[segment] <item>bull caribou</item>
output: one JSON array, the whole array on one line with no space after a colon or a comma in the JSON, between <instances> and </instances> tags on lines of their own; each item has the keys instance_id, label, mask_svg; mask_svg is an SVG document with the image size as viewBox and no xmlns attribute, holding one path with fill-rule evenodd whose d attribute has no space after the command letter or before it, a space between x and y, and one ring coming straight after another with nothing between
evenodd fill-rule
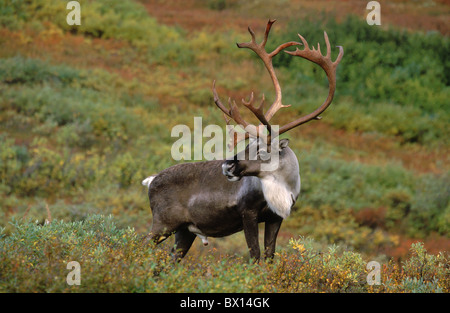
<instances>
[{"instance_id":1,"label":"bull caribou","mask_svg":"<svg viewBox=\"0 0 450 313\"><path fill-rule=\"evenodd\" d=\"M185 256L197 235L207 244L207 237L224 237L243 230L251 258L259 260L261 254L258 236L258 223L265 223L264 240L264 257L271 259L274 255L277 236L283 220L288 217L300 193L300 183L299 164L296 156L289 146L289 141L285 139L278 140L278 136L298 126L315 119L321 119L320 115L331 104L336 88L336 69L343 56L343 48L338 45L339 53L335 61L331 61L331 49L327 33L323 32L326 45L326 56L321 55L320 46L311 49L305 39L298 35L302 43L293 41L284 43L271 52L267 52L265 47L271 27L275 20L268 20L263 41L257 44L254 31L249 27L251 42L236 44L240 48L247 48L256 53L263 62L271 78L275 91L275 101L264 114L263 110L264 94L259 106L253 106L254 98L252 93L248 102L242 99L243 104L262 123L257 126L250 124L242 117L235 102L229 99L227 108L220 100L213 81L213 92L215 105L223 112L227 124L232 120L245 129L245 133L233 132L231 146L232 150L237 143L249 139L246 148L229 159L177 164L143 180L142 184L148 187L148 194L153 217L153 223L149 238L158 244L168 238L171 234L175 234L174 257L178 260ZM278 134L269 122L277 111L290 105L283 105L281 88L271 60L282 51L294 56L298 56L317 64L324 70L329 82L329 91L326 100L314 112L298 118L278 128ZM278 156L278 166L273 171L261 170L262 166L268 162L268 153ZM292 46L297 46L295 51L284 50ZM301 50L297 47L301 45L305 47Z\"/></svg>"}]
</instances>

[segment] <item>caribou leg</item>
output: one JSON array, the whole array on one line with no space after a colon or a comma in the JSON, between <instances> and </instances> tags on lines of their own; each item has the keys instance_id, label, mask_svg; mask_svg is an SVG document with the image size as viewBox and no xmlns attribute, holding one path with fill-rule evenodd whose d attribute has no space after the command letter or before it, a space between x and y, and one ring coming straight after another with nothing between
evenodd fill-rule
<instances>
[{"instance_id":1,"label":"caribou leg","mask_svg":"<svg viewBox=\"0 0 450 313\"><path fill-rule=\"evenodd\" d=\"M273 221L267 222L265 224L264 244L265 250L264 255L265 259L269 259L269 260L273 259L275 251L276 243L277 236L283 220L281 217L277 216Z\"/></svg>"},{"instance_id":2,"label":"caribou leg","mask_svg":"<svg viewBox=\"0 0 450 313\"><path fill-rule=\"evenodd\" d=\"M189 250L192 244L196 237L196 235L188 230L186 229L179 229L175 234L175 245L172 251L174 259L174 260L179 262L186 254Z\"/></svg>"},{"instance_id":3,"label":"caribou leg","mask_svg":"<svg viewBox=\"0 0 450 313\"><path fill-rule=\"evenodd\" d=\"M244 211L243 216L243 224L244 232L246 240L250 253L250 257L254 259L255 262L258 262L260 258L260 249L258 237L258 218L256 212L248 211Z\"/></svg>"}]
</instances>

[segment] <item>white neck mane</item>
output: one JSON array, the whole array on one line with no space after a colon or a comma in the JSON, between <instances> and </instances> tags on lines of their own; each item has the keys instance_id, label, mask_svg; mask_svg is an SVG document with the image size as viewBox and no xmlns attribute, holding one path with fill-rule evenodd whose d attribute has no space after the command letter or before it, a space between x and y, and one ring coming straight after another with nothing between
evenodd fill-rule
<instances>
[{"instance_id":1,"label":"white neck mane","mask_svg":"<svg viewBox=\"0 0 450 313\"><path fill-rule=\"evenodd\" d=\"M262 188L264 195L265 199L268 204L269 208L275 213L284 219L290 215L291 209L295 202L299 194L300 190L300 177L298 177L298 181L295 182L295 186L290 186L283 181L278 179L273 176L268 176L261 179Z\"/></svg>"}]
</instances>

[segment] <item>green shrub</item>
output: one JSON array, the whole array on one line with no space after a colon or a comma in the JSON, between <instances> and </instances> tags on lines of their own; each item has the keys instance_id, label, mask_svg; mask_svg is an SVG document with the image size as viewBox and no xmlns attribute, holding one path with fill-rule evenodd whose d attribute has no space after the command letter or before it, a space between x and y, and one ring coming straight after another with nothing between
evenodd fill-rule
<instances>
[{"instance_id":1,"label":"green shrub","mask_svg":"<svg viewBox=\"0 0 450 313\"><path fill-rule=\"evenodd\" d=\"M156 47L158 43L177 38L178 36L177 32L168 27L158 25L155 20L148 15L143 6L133 1L105 0L96 1L82 0L79 1L82 9L82 21L81 25L69 26L66 21L66 17L69 11L66 8L67 2L63 1L54 1L36 0L19 2L7 0L3 0L0 4L0 16L8 16L12 15L23 21L29 21L36 20L42 22L49 22L55 24L62 29L67 31L78 32L85 35L102 38L113 38L125 40L137 46Z\"/></svg>"},{"instance_id":2,"label":"green shrub","mask_svg":"<svg viewBox=\"0 0 450 313\"><path fill-rule=\"evenodd\" d=\"M450 42L448 38L435 33L431 34L411 33L394 29L386 30L368 26L363 20L355 17L349 17L341 23L336 23L335 19L325 18L291 21L286 33L277 40L276 44L294 39L297 31L308 40L310 46L316 47L318 42L324 48L323 30L327 31L332 45L342 45L345 49L345 55L337 71L337 94L329 117L334 125L353 131L377 131L392 136L399 136L406 142L427 143L449 138L448 127L445 126L450 114L447 103L450 91L450 68L446 57L450 52ZM310 84L311 80L326 86L324 73L317 65L286 54L281 54L274 59L275 66L287 68L287 89L291 84L295 89L293 95L304 94L300 88L302 84ZM340 95L351 96L352 102L341 101ZM332 60L336 57L337 49L332 49ZM297 103L298 99L289 99L285 103ZM319 98L315 105L321 103Z\"/></svg>"},{"instance_id":3,"label":"green shrub","mask_svg":"<svg viewBox=\"0 0 450 313\"><path fill-rule=\"evenodd\" d=\"M68 131L75 131L71 134L61 134L63 139L68 139L67 144L89 147L93 140L93 134L98 138L102 138L112 141L127 141L129 137L137 134L142 127L141 120L129 109L123 107L113 94L105 94L86 87L92 87L92 75L88 74L82 74L89 78L82 78L78 75L76 83L84 85L83 87L75 87L65 79L63 85L53 83L48 73L53 72L51 67L47 70L39 70L46 68L46 64L38 61L32 61L26 60L25 63L35 64L38 74L24 74L20 81L27 82L44 83L22 86L18 86L20 93L15 89L8 89L2 95L3 101L10 103L9 107L24 115L32 117L40 123L49 123L58 126L70 125ZM17 81L23 75L14 72L13 80ZM78 138L89 132L92 132L88 138ZM13 58L13 62L22 63L21 59ZM111 84L106 89L110 89Z\"/></svg>"},{"instance_id":4,"label":"green shrub","mask_svg":"<svg viewBox=\"0 0 450 313\"><path fill-rule=\"evenodd\" d=\"M54 221L42 225L30 221L26 222L12 221L14 228L9 235L0 234L0 291L5 292L448 292L450 284L447 265L449 257L442 253L436 256L427 254L420 243L411 246L412 254L401 267L391 261L380 269L380 285L369 286L366 280L369 272L366 268L367 262L360 254L336 246L322 247L310 239L291 239L287 248L276 254L273 263L252 264L240 257L207 255L199 258L187 257L179 263L173 263L167 245L154 247L132 228L118 228L112 216L88 215L84 220L73 222ZM66 282L66 278L71 270L65 267L73 260L80 264L80 285L69 286Z\"/></svg>"},{"instance_id":5,"label":"green shrub","mask_svg":"<svg viewBox=\"0 0 450 313\"><path fill-rule=\"evenodd\" d=\"M378 166L355 163L351 163L336 159L326 155L321 149L303 156L300 161L302 169L302 201L313 206L318 207L323 204L330 205L337 209L350 208L359 209L364 207L389 205L389 199L383 196L392 190L403 186L404 188L413 189L412 178L412 174L400 166L394 165Z\"/></svg>"},{"instance_id":6,"label":"green shrub","mask_svg":"<svg viewBox=\"0 0 450 313\"><path fill-rule=\"evenodd\" d=\"M59 82L63 84L69 84L80 78L80 71L64 65L51 65L47 62L36 59L25 58L19 55L14 57L5 59L0 59L0 82L8 84L38 83L47 82L53 82L51 83Z\"/></svg>"},{"instance_id":7,"label":"green shrub","mask_svg":"<svg viewBox=\"0 0 450 313\"><path fill-rule=\"evenodd\" d=\"M23 166L29 161L30 155L28 149L24 146L18 146L14 144L14 139L10 138L7 138L6 134L0 134L0 183L7 185L13 181L17 180L21 175Z\"/></svg>"},{"instance_id":8,"label":"green shrub","mask_svg":"<svg viewBox=\"0 0 450 313\"><path fill-rule=\"evenodd\" d=\"M434 232L444 235L448 232L449 202L448 175L418 175L406 170L398 164L387 164L383 166L370 165L340 160L328 155L321 148L302 154L300 160L302 183L301 195L298 202L299 209L288 223L296 226L297 231L315 236L319 239L326 239L330 242L351 242L357 248L367 247L366 230L358 225L350 211L358 212L367 208L386 208L383 225L390 231L396 232L400 231L423 238ZM379 240L380 244L394 244L395 240L384 234Z\"/></svg>"},{"instance_id":9,"label":"green shrub","mask_svg":"<svg viewBox=\"0 0 450 313\"><path fill-rule=\"evenodd\" d=\"M418 181L411 204L411 211L409 215L409 231L411 235L419 236L423 237L429 235L431 231L435 231L444 235L449 233L450 229L450 205L449 201L450 197L450 177L448 172L442 175L425 175L420 179Z\"/></svg>"}]
</instances>

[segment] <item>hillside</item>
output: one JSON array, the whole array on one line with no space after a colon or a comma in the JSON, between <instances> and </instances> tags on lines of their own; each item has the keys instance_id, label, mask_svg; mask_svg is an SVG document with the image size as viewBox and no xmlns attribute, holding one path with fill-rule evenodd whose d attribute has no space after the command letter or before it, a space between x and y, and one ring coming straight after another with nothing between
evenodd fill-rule
<instances>
[{"instance_id":1,"label":"hillside","mask_svg":"<svg viewBox=\"0 0 450 313\"><path fill-rule=\"evenodd\" d=\"M237 99L264 93L269 103L274 95L273 86L260 61L251 52L236 48L235 43L250 40L246 26L251 25L260 39L268 18L276 18L268 43L268 49L303 35L311 45L325 47L322 31L327 30L332 45L344 45L345 55L337 71L337 91L333 103L320 121L314 121L285 134L301 163L302 191L293 213L283 224L279 236L279 258L288 261L271 269L272 276L289 271L288 267L312 257L315 251L336 243L345 252L336 262L343 262L348 253L362 264L362 258L407 266L403 274L413 279L412 263L415 256L428 254L435 264L447 262L446 269L433 269L436 275L448 272L448 252L450 248L450 141L449 120L450 48L448 19L450 8L446 1L391 1L382 8L383 23L381 27L366 25L366 9L356 1L335 2L325 1L251 1L221 0L207 1L81 1L82 25L67 25L65 2L0 0L0 225L2 229L3 269L17 256L5 245L16 243L23 228L30 232L19 255L31 256L36 232L45 231L45 219L53 220L51 227L59 241L52 243L50 234L42 243L57 254L65 246L68 255L78 255L79 251L69 245L72 239L64 237L81 223L112 223L117 229L110 236L123 236L117 247L127 257L142 258L136 271L144 271L150 263L142 261L150 252L122 250L127 241L144 235L149 231L152 219L145 188L140 183L142 179L178 162L171 158L171 128L179 124L193 125L195 116L203 116L203 123L225 126L221 113L214 105L211 89L212 81L216 79L220 95ZM294 116L309 113L321 104L327 92L326 78L316 65L281 54L273 61L283 89L284 102L293 106L279 112L273 120L283 125ZM242 259L248 255L242 232L224 239L212 239L206 248L197 241L189 254L206 262L231 262L237 272L250 270ZM319 284L305 284L294 290L279 285L274 289L256 290L250 281L248 289L237 290L231 282L225 291L334 291ZM290 253L298 251L300 236L314 238L307 253L294 260ZM449 287L441 284L427 288L446 291ZM270 277L258 272L269 286L274 286ZM34 266L45 258L45 253L34 257ZM170 276L180 269L170 267L165 274ZM183 268L204 276L198 268ZM348 290L369 291L359 285ZM98 238L100 247L110 245ZM431 282L434 276L420 277ZM338 49L333 49L332 58L336 57Z\"/></svg>"}]
</instances>

